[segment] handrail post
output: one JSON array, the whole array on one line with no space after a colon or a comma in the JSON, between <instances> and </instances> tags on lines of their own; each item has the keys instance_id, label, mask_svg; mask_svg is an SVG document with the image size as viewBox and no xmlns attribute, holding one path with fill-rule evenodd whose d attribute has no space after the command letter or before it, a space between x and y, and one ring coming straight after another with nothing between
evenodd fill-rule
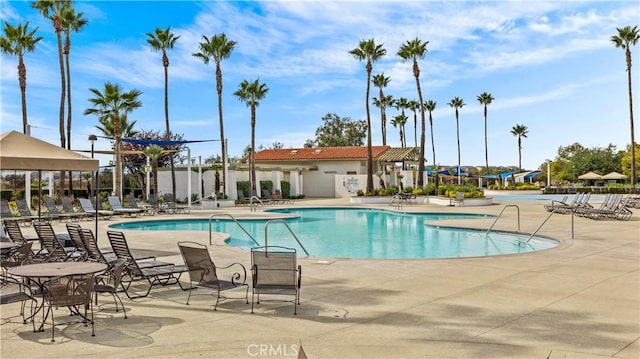
<instances>
[{"instance_id":1,"label":"handrail post","mask_svg":"<svg viewBox=\"0 0 640 359\"><path fill-rule=\"evenodd\" d=\"M502 215L505 210L510 207L515 207L517 212L517 232L520 232L520 213L519 206L515 205L511 204L513 205L505 205L501 210L494 221L488 229L484 235L488 235Z\"/></svg>"},{"instance_id":2,"label":"handrail post","mask_svg":"<svg viewBox=\"0 0 640 359\"><path fill-rule=\"evenodd\" d=\"M310 254L302 244L298 238L290 227L286 222L284 219L273 219L268 221L267 221L265 225L265 246L268 246L268 227L270 223L277 222L283 223L288 230L297 242L301 249L302 249L308 258Z\"/></svg>"},{"instance_id":3,"label":"handrail post","mask_svg":"<svg viewBox=\"0 0 640 359\"><path fill-rule=\"evenodd\" d=\"M236 218L229 213L214 213L216 214L212 214L209 218L209 245L212 245L212 220L214 217L223 216L227 216L231 218L240 228L244 233L248 235L251 240L258 246L260 246L260 245L256 240L240 223Z\"/></svg>"}]
</instances>

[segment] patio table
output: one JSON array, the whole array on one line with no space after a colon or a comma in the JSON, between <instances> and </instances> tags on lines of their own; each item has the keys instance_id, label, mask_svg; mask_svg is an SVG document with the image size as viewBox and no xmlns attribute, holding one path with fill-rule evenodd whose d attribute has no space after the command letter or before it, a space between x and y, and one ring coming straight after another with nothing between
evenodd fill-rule
<instances>
[{"instance_id":1,"label":"patio table","mask_svg":"<svg viewBox=\"0 0 640 359\"><path fill-rule=\"evenodd\" d=\"M4 250L3 251L7 249L11 249L16 247L20 244L13 242L0 242L0 250Z\"/></svg>"},{"instance_id":2,"label":"patio table","mask_svg":"<svg viewBox=\"0 0 640 359\"><path fill-rule=\"evenodd\" d=\"M87 275L102 272L108 268L107 264L96 262L48 262L46 263L41 263L25 265L9 268L7 272L11 275L22 277L30 280L38 286L39 290L43 297L39 307L31 314L33 318L38 311L43 310L44 302L44 294L43 285L48 279L56 277L78 275ZM35 330L35 323L34 326L34 331L43 331L44 324L46 320L43 313L43 320L38 330Z\"/></svg>"}]
</instances>

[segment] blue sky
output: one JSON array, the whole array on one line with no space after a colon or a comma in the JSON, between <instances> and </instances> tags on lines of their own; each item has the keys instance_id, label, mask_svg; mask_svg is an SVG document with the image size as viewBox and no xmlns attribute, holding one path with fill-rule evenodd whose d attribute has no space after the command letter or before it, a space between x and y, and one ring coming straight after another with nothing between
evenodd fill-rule
<instances>
[{"instance_id":1,"label":"blue sky","mask_svg":"<svg viewBox=\"0 0 640 359\"><path fill-rule=\"evenodd\" d=\"M455 111L446 104L456 95L467 104L460 111L461 164L484 166L484 118L477 96L486 90L496 98L488 109L489 165L518 165L517 139L509 132L514 125L525 124L530 133L523 141L522 161L525 168L534 169L556 155L558 147L578 142L588 147L616 144L620 150L630 143L628 102L624 52L609 42L617 27L640 24L640 7L636 1L554 1L409 1L405 2L361 1L337 2L313 1L228 1L74 1L75 6L89 22L82 32L72 35L71 61L73 112L72 149L90 149L87 136L96 132L96 117L81 114L89 106L90 88L102 89L107 81L119 84L124 90L139 89L143 106L129 116L137 122L137 129L164 131L162 55L150 50L145 33L169 26L180 38L169 52L170 119L172 130L190 140L219 139L214 67L192 56L202 38L223 32L237 44L230 58L222 63L225 130L231 156L239 156L250 141L250 110L232 95L241 81L259 79L271 89L257 109L256 143L268 147L277 141L288 147L302 147L322 123L321 118L329 112L354 119L367 119L364 106L366 79L365 65L348 54L363 39L373 38L387 49L387 55L373 65L373 74L383 73L392 79L384 92L397 97L418 98L410 63L402 63L396 54L401 43L416 37L429 42L427 55L420 63L423 98L438 102L433 114L437 164L456 165L457 161ZM60 82L55 35L51 24L30 7L31 1L4 1L0 4L2 20L14 24L27 21L43 36L34 53L26 54L28 114L33 136L59 145L58 122ZM1 56L1 132L22 129L16 57ZM640 101L638 69L638 45L633 50L633 65L636 142ZM189 145L193 156L207 157L221 153L219 141ZM381 145L380 112L371 106L373 144ZM388 125L387 139L391 146L400 146L398 130ZM408 145L413 145L412 113L407 127ZM97 141L95 149L109 149L108 140ZM426 158L432 162L428 132ZM103 166L109 159L100 157ZM387 116L397 115L395 108Z\"/></svg>"}]
</instances>

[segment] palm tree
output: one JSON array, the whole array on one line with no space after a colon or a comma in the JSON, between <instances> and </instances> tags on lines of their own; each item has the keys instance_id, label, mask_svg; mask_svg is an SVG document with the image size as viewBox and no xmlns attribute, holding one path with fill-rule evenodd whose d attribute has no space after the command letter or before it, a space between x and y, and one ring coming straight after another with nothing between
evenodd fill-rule
<instances>
[{"instance_id":1,"label":"palm tree","mask_svg":"<svg viewBox=\"0 0 640 359\"><path fill-rule=\"evenodd\" d=\"M390 81L390 77L385 76L384 73L380 74L374 75L372 80L374 85L379 88L379 98L376 102L376 98L374 98L374 104L381 109L381 123L382 141L382 145L386 147L386 104L387 106L386 98L383 92L383 88L388 86Z\"/></svg>"},{"instance_id":2,"label":"palm tree","mask_svg":"<svg viewBox=\"0 0 640 359\"><path fill-rule=\"evenodd\" d=\"M19 24L15 27L5 21L4 34L0 39L0 48L2 53L10 55L16 55L18 58L18 73L19 85L21 93L22 116L23 122L23 133L27 134L28 123L26 101L26 67L24 63L24 54L35 51L35 45L43 38L35 35L38 29L37 27L29 33L28 29L29 23Z\"/></svg>"},{"instance_id":3,"label":"palm tree","mask_svg":"<svg viewBox=\"0 0 640 359\"><path fill-rule=\"evenodd\" d=\"M418 101L414 100L410 100L407 105L407 108L413 112L414 124L414 147L418 147L417 140L417 111L419 107L419 105Z\"/></svg>"},{"instance_id":4,"label":"palm tree","mask_svg":"<svg viewBox=\"0 0 640 359\"><path fill-rule=\"evenodd\" d=\"M406 119L405 111L409 106L409 102L407 98L401 97L393 101L393 106L397 109L401 110L401 115L405 117ZM406 147L406 136L404 136L405 140L401 142L401 147ZM403 133L407 133L405 132L404 127L407 121L405 120L403 123Z\"/></svg>"},{"instance_id":5,"label":"palm tree","mask_svg":"<svg viewBox=\"0 0 640 359\"><path fill-rule=\"evenodd\" d=\"M519 164L518 167L520 172L521 170L522 172L521 158L521 154L522 146L521 141L522 137L527 138L528 130L527 126L520 124L515 126L514 126L510 132L515 136L517 136Z\"/></svg>"},{"instance_id":6,"label":"palm tree","mask_svg":"<svg viewBox=\"0 0 640 359\"><path fill-rule=\"evenodd\" d=\"M172 33L170 27L165 28L167 29L156 28L154 33L147 33L146 36L148 37L147 42L151 47L153 51L162 53L162 60L164 71L164 101L165 123L165 139L170 141L171 135L169 116L168 93L168 73L169 61L166 50L174 48L175 43L180 37ZM175 196L176 190L176 184L174 162L174 156L170 156L170 161L172 184L172 192Z\"/></svg>"},{"instance_id":7,"label":"palm tree","mask_svg":"<svg viewBox=\"0 0 640 359\"><path fill-rule=\"evenodd\" d=\"M383 48L383 44L376 44L374 38L360 41L358 47L349 51L350 54L359 61L365 61L366 63L365 67L367 74L365 108L366 108L367 122L367 178L366 193L373 193L373 163L371 131L371 122L369 104L369 97L371 78L371 73L373 68L372 63L376 61L386 54L386 49Z\"/></svg>"},{"instance_id":8,"label":"palm tree","mask_svg":"<svg viewBox=\"0 0 640 359\"><path fill-rule=\"evenodd\" d=\"M226 183L226 173L227 155L222 106L222 95L223 85L222 81L221 60L229 58L237 42L228 39L224 33L212 36L210 40L207 36L203 36L204 41L199 44L200 49L200 53L195 53L192 55L200 59L207 65L212 57L216 65L216 86L218 98L218 109L220 133L221 151L221 155L223 167L223 175L222 180L224 185L223 187L224 195L226 195L226 188L228 187Z\"/></svg>"},{"instance_id":9,"label":"palm tree","mask_svg":"<svg viewBox=\"0 0 640 359\"><path fill-rule=\"evenodd\" d=\"M402 114L401 114L394 116L393 119L392 118L391 123L394 127L399 128L399 131L401 147L406 147L406 142L404 130L405 125L408 119L407 115Z\"/></svg>"},{"instance_id":10,"label":"palm tree","mask_svg":"<svg viewBox=\"0 0 640 359\"><path fill-rule=\"evenodd\" d=\"M115 138L115 123L113 120L113 115L107 116L97 119L100 125L94 126L105 136L111 138ZM135 137L139 133L134 128L137 122L137 121L128 122L128 117L125 113L120 116L120 130L121 136L127 138L131 138Z\"/></svg>"},{"instance_id":11,"label":"palm tree","mask_svg":"<svg viewBox=\"0 0 640 359\"><path fill-rule=\"evenodd\" d=\"M418 63L418 59L423 59L427 51L427 47L428 41L422 41L417 37L413 40L409 40L402 44L396 54L404 61L413 61L413 74L415 78L418 95L418 100L421 105L423 101L419 77L420 75L420 69ZM422 187L424 184L424 158L425 136L426 129L425 120L424 108L420 105L421 123L421 133L417 183L418 187Z\"/></svg>"},{"instance_id":12,"label":"palm tree","mask_svg":"<svg viewBox=\"0 0 640 359\"><path fill-rule=\"evenodd\" d=\"M252 190L256 190L257 194L257 187L255 173L255 133L256 109L259 105L259 100L261 100L265 97L269 90L266 84L259 82L259 78L251 83L244 79L241 83L238 90L233 93L240 101L245 103L251 110L251 137L250 160L250 173L252 184Z\"/></svg>"},{"instance_id":13,"label":"palm tree","mask_svg":"<svg viewBox=\"0 0 640 359\"><path fill-rule=\"evenodd\" d=\"M120 149L122 132L121 123L121 117L127 115L137 108L142 107L142 102L137 98L143 93L135 88L127 92L123 92L119 85L107 82L102 93L93 87L89 90L96 96L88 100L95 106L85 110L83 115L96 115L101 123L103 119L111 119L113 123L115 160L116 191L115 195L122 198L122 165Z\"/></svg>"},{"instance_id":14,"label":"palm tree","mask_svg":"<svg viewBox=\"0 0 640 359\"><path fill-rule=\"evenodd\" d=\"M434 177L435 175L437 180L437 173L436 163L435 146L433 128L433 124L432 113L435 109L436 107L436 102L432 100L427 100L424 104L424 109L426 109L429 113L429 118L431 137L432 150L433 158L433 162L432 162ZM436 186L437 185L437 181L436 180Z\"/></svg>"},{"instance_id":15,"label":"palm tree","mask_svg":"<svg viewBox=\"0 0 640 359\"><path fill-rule=\"evenodd\" d=\"M152 170L153 180L151 185L151 189L153 194L157 195L158 191L158 183L157 179L158 173L158 162L159 158L163 156L163 151L162 147L154 144L147 147L143 152L151 160L152 166Z\"/></svg>"},{"instance_id":16,"label":"palm tree","mask_svg":"<svg viewBox=\"0 0 640 359\"><path fill-rule=\"evenodd\" d=\"M59 129L60 133L61 147L66 148L65 124L64 107L66 92L66 83L63 58L62 38L61 35L63 28L61 16L61 11L71 5L71 0L37 0L32 3L32 7L40 12L42 16L52 21L53 26L56 33L58 49L61 80L61 93L59 115ZM64 184L64 176L61 176L61 184Z\"/></svg>"},{"instance_id":17,"label":"palm tree","mask_svg":"<svg viewBox=\"0 0 640 359\"><path fill-rule=\"evenodd\" d=\"M487 106L493 102L494 98L490 93L484 92L477 97L480 104L484 105L484 124L485 146L485 174L487 175L489 174L488 155L488 146L487 123Z\"/></svg>"},{"instance_id":18,"label":"palm tree","mask_svg":"<svg viewBox=\"0 0 640 359\"><path fill-rule=\"evenodd\" d=\"M638 26L630 27L632 26L626 26L623 28L617 28L618 34L611 37L611 41L618 47L622 48L625 52L626 65L626 69L628 77L628 91L629 99L630 121L631 143L631 166L630 170L631 174L630 176L632 188L635 188L636 182L636 170L635 149L634 126L632 94L632 87L631 74L632 60L630 48L631 45L636 45L640 38L640 34L638 30Z\"/></svg>"},{"instance_id":19,"label":"palm tree","mask_svg":"<svg viewBox=\"0 0 640 359\"><path fill-rule=\"evenodd\" d=\"M465 105L464 100L458 97L455 97L447 104L455 109L456 122L457 144L458 158L457 175L457 179L458 185L461 185L460 171L461 163L460 143L459 132L459 108L461 108Z\"/></svg>"}]
</instances>

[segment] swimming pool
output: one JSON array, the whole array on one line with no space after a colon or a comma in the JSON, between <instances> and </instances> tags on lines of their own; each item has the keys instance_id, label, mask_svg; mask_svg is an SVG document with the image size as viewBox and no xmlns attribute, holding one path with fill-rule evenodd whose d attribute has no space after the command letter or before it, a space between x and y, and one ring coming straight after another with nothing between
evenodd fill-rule
<instances>
[{"instance_id":1,"label":"swimming pool","mask_svg":"<svg viewBox=\"0 0 640 359\"><path fill-rule=\"evenodd\" d=\"M528 235L519 235L511 233L492 232L486 236L484 231L465 229L457 229L425 225L425 222L451 218L483 218L489 216L472 214L411 214L384 210L353 208L302 208L270 210L270 212L284 213L296 216L285 221L299 239L311 256L327 257L399 259L422 258L453 258L500 255L531 252L556 247L560 242L548 238L536 237L527 242ZM209 231L209 219L187 219L185 220L160 220L129 222L111 225L115 229L129 229L149 231L158 230L184 230ZM211 230L230 234L229 245L247 249L255 245L236 223L226 219L213 219ZM297 248L302 255L303 252L284 224L275 222L268 225L268 245L279 245ZM239 220L244 228L260 243L264 243L266 220Z\"/></svg>"}]
</instances>

